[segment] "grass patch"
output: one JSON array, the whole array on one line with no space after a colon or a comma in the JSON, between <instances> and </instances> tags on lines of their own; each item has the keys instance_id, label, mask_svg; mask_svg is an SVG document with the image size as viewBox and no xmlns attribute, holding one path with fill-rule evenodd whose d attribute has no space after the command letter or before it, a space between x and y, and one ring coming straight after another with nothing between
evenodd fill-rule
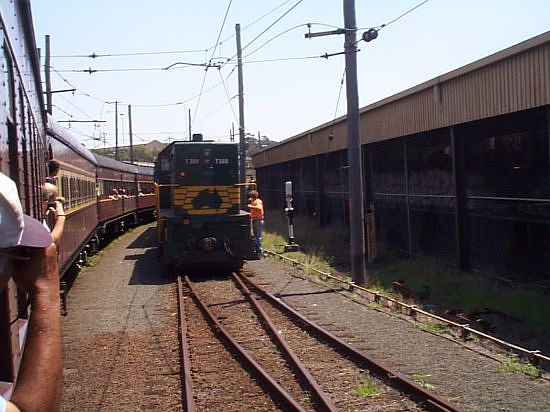
<instances>
[{"instance_id":1,"label":"grass patch","mask_svg":"<svg viewBox=\"0 0 550 412\"><path fill-rule=\"evenodd\" d=\"M447 332L448 332L448 326L442 324L429 322L427 323L422 323L417 325L418 328L424 331L437 334L443 334Z\"/></svg>"},{"instance_id":2,"label":"grass patch","mask_svg":"<svg viewBox=\"0 0 550 412\"><path fill-rule=\"evenodd\" d=\"M383 308L383 306L378 303L374 302L371 302L366 305L367 307L368 308L372 310L379 310Z\"/></svg>"},{"instance_id":3,"label":"grass patch","mask_svg":"<svg viewBox=\"0 0 550 412\"><path fill-rule=\"evenodd\" d=\"M497 371L502 372L509 372L519 374L525 374L529 376L534 378L538 378L541 376L541 372L538 368L531 364L523 361L514 355L515 356L508 356L506 359L502 360L497 369Z\"/></svg>"},{"instance_id":4,"label":"grass patch","mask_svg":"<svg viewBox=\"0 0 550 412\"><path fill-rule=\"evenodd\" d=\"M361 381L358 385L355 391L356 391L357 396L362 397L372 397L380 395L382 393L373 380L369 377Z\"/></svg>"},{"instance_id":5,"label":"grass patch","mask_svg":"<svg viewBox=\"0 0 550 412\"><path fill-rule=\"evenodd\" d=\"M397 254L386 253L379 256L376 263L368 265L368 288L384 295L394 296L392 283L397 280L402 280L408 288L421 292L427 285L432 291L428 299L415 302L418 306L423 307L436 314L445 316L446 309L454 309L458 312L469 313L487 308L504 316L497 315L488 321L498 323L496 336L533 349L540 349L544 352L550 351L550 329L547 321L550 310L550 296L545 290L504 282L479 273L462 272L442 264L429 258L417 258L409 259ZM303 253L285 255L322 271L329 271L330 265L341 272L349 272L350 251L348 227L342 224L320 227L316 219L299 216L295 219L294 228L297 243L314 256L306 258ZM267 213L264 241L266 248L282 253L287 240L288 226L283 211L272 210ZM513 325L516 330L511 330L507 325ZM522 340L530 343L523 345Z\"/></svg>"},{"instance_id":6,"label":"grass patch","mask_svg":"<svg viewBox=\"0 0 550 412\"><path fill-rule=\"evenodd\" d=\"M429 379L430 375L416 374L412 374L412 378L416 383L429 390L434 390L435 388L436 387L432 384L428 382L428 377Z\"/></svg>"},{"instance_id":7,"label":"grass patch","mask_svg":"<svg viewBox=\"0 0 550 412\"><path fill-rule=\"evenodd\" d=\"M322 249L310 249L307 253L301 252L303 251L285 253L285 256L289 258L297 261L304 265L304 271L309 274L315 273L312 269L324 272L330 272L331 259L325 255ZM284 247L287 243L283 237L279 235L271 233L263 233L263 245L264 249L272 250L277 253L284 253Z\"/></svg>"}]
</instances>

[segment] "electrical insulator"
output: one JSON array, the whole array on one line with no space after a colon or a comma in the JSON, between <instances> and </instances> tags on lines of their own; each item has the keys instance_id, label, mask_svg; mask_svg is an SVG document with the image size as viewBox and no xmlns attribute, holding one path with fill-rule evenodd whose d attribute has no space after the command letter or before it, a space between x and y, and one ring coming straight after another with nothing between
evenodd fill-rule
<instances>
[{"instance_id":1,"label":"electrical insulator","mask_svg":"<svg viewBox=\"0 0 550 412\"><path fill-rule=\"evenodd\" d=\"M378 32L376 29L372 28L362 34L362 38L365 42L369 42L372 40L376 39L378 36Z\"/></svg>"}]
</instances>

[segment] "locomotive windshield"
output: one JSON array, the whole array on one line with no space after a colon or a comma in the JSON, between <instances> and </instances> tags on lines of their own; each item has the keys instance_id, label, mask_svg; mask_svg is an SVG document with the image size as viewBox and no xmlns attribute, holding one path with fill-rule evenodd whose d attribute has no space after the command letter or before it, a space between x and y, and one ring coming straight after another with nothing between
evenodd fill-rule
<instances>
[{"instance_id":1,"label":"locomotive windshield","mask_svg":"<svg viewBox=\"0 0 550 412\"><path fill-rule=\"evenodd\" d=\"M232 185L238 182L237 146L233 144L209 144L192 144L176 145L173 159L174 171L173 179L175 184L182 185Z\"/></svg>"}]
</instances>

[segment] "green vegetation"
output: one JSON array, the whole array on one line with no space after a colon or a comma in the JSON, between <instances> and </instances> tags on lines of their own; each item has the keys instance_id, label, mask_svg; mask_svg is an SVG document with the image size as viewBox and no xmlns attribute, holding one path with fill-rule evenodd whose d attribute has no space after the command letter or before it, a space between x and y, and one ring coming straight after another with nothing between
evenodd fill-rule
<instances>
[{"instance_id":1,"label":"green vegetation","mask_svg":"<svg viewBox=\"0 0 550 412\"><path fill-rule=\"evenodd\" d=\"M541 376L541 372L538 368L533 365L520 360L517 356L513 355L514 356L509 356L501 362L497 369L500 372L508 372L520 374L525 374L534 378L538 378Z\"/></svg>"},{"instance_id":2,"label":"green vegetation","mask_svg":"<svg viewBox=\"0 0 550 412\"><path fill-rule=\"evenodd\" d=\"M151 142L146 144L134 145L133 150L134 161L141 162L153 163L157 155L166 145L166 144L156 141ZM130 151L129 146L120 146L118 149L118 160L123 161L130 161ZM110 148L98 149L92 149L93 152L106 157L114 158L115 152L115 148L111 147Z\"/></svg>"},{"instance_id":3,"label":"green vegetation","mask_svg":"<svg viewBox=\"0 0 550 412\"><path fill-rule=\"evenodd\" d=\"M313 274L312 268L324 272L329 272L330 268L330 259L325 256L322 250L309 250L307 254L302 251L285 253L286 257L297 261L304 265L304 271L309 274ZM271 250L277 253L284 253L284 247L288 242L280 235L269 233L263 233L263 245L265 249Z\"/></svg>"},{"instance_id":4,"label":"green vegetation","mask_svg":"<svg viewBox=\"0 0 550 412\"><path fill-rule=\"evenodd\" d=\"M368 265L369 288L385 295L393 295L392 283L397 280L402 280L407 287L416 291L424 291L428 285L432 293L425 299L414 301L417 305L442 316L447 316L445 312L449 309L466 314L487 309L491 314L487 318L489 323L497 325L497 336L510 341L510 336L498 335L498 331L509 331L512 324L514 328L513 336L529 341L530 349L541 349L545 352L550 350L550 330L547 319L550 306L550 295L542 289L536 289L518 284L513 284L478 273L462 272L428 258L409 259L399 255L386 253L379 255L375 263ZM349 249L348 226L338 225L320 228L316 219L299 217L294 220L294 229L296 241L312 258L300 257L301 261L308 261L309 265L323 271L329 271L328 267L332 267L341 272L349 272ZM272 250L282 253L288 232L287 219L282 210L268 210L265 229L272 237ZM287 257L296 258L295 254L289 253ZM266 248L270 248L266 233Z\"/></svg>"},{"instance_id":5,"label":"green vegetation","mask_svg":"<svg viewBox=\"0 0 550 412\"><path fill-rule=\"evenodd\" d=\"M381 394L381 391L370 377L370 376L365 379L361 381L358 385L356 389L356 394L360 397L373 397Z\"/></svg>"},{"instance_id":6,"label":"green vegetation","mask_svg":"<svg viewBox=\"0 0 550 412\"><path fill-rule=\"evenodd\" d=\"M445 325L437 323L427 322L429 323L426 323L418 324L418 328L424 331L437 334L443 334L447 332L449 328Z\"/></svg>"},{"instance_id":7,"label":"green vegetation","mask_svg":"<svg viewBox=\"0 0 550 412\"><path fill-rule=\"evenodd\" d=\"M417 383L423 387L429 390L434 390L435 386L432 384L428 382L428 377L429 379L430 375L416 374L412 374L412 379Z\"/></svg>"}]
</instances>

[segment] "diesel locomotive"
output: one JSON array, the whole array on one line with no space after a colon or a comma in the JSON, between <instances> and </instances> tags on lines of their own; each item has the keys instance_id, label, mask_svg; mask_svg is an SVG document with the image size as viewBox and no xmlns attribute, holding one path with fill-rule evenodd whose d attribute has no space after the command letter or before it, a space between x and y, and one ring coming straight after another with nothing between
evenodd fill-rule
<instances>
[{"instance_id":1,"label":"diesel locomotive","mask_svg":"<svg viewBox=\"0 0 550 412\"><path fill-rule=\"evenodd\" d=\"M157 186L157 231L160 248L161 263L165 266L191 271L240 270L245 260L257 259L251 234L249 213L240 209L240 194L238 158L238 145L233 143L220 143L203 141L201 135L194 136L194 141L177 141L170 144L158 155L155 165L155 182Z\"/></svg>"}]
</instances>

